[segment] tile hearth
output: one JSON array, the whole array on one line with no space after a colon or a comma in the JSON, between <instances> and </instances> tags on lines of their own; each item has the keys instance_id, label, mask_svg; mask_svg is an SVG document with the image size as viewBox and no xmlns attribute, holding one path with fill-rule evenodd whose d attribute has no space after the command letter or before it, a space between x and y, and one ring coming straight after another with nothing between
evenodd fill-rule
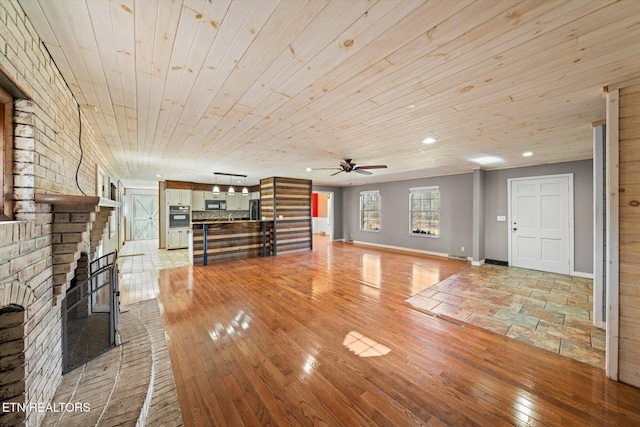
<instances>
[{"instance_id":1,"label":"tile hearth","mask_svg":"<svg viewBox=\"0 0 640 427\"><path fill-rule=\"evenodd\" d=\"M592 280L517 268L491 265L484 265L480 267L470 267L434 285L406 300L415 307L471 324L598 367L603 368L605 359L605 331L594 327L592 321Z\"/></svg>"}]
</instances>

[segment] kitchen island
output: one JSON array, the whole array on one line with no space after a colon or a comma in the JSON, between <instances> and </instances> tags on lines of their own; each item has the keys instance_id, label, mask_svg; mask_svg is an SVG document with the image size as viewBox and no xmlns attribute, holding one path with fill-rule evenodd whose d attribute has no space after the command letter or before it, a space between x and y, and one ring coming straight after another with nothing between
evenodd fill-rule
<instances>
[{"instance_id":1,"label":"kitchen island","mask_svg":"<svg viewBox=\"0 0 640 427\"><path fill-rule=\"evenodd\" d=\"M273 226L273 221L248 220L206 220L192 222L192 238L190 244L190 254L193 265L207 265L218 261L265 256L269 256L271 252L271 234Z\"/></svg>"}]
</instances>

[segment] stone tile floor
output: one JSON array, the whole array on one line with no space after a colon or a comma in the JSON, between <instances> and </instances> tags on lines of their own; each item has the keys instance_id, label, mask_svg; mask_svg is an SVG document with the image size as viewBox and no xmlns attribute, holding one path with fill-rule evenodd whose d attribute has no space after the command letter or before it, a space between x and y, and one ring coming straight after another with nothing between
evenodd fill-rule
<instances>
[{"instance_id":1,"label":"stone tile floor","mask_svg":"<svg viewBox=\"0 0 640 427\"><path fill-rule=\"evenodd\" d=\"M409 298L407 302L419 308L471 324L604 369L605 355L605 331L594 327L592 321L592 280L544 272L485 264L480 267L470 267L436 284Z\"/></svg>"},{"instance_id":2,"label":"stone tile floor","mask_svg":"<svg viewBox=\"0 0 640 427\"><path fill-rule=\"evenodd\" d=\"M158 239L151 240L127 241L120 251L118 257L119 273L120 301L123 306L145 300L157 298L159 293L158 280L158 274L160 270L164 269L189 265L188 253L187 249L166 250L158 248Z\"/></svg>"}]
</instances>

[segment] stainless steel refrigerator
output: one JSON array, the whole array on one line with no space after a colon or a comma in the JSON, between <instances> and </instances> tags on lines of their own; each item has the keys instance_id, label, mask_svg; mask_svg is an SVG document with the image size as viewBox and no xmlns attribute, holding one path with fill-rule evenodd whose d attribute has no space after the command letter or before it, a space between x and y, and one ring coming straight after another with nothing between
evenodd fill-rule
<instances>
[{"instance_id":1,"label":"stainless steel refrigerator","mask_svg":"<svg viewBox=\"0 0 640 427\"><path fill-rule=\"evenodd\" d=\"M260 200L256 199L253 199L249 201L249 216L250 220L260 220L261 218Z\"/></svg>"}]
</instances>

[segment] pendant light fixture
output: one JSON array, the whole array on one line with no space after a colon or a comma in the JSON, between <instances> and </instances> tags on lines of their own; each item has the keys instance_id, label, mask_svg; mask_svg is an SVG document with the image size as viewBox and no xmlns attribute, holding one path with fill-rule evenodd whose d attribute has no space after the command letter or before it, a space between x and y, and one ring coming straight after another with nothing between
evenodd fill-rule
<instances>
[{"instance_id":1,"label":"pendant light fixture","mask_svg":"<svg viewBox=\"0 0 640 427\"><path fill-rule=\"evenodd\" d=\"M212 191L214 195L219 195L220 191L220 190L217 184L217 176L214 172L215 180L215 184Z\"/></svg>"},{"instance_id":2,"label":"pendant light fixture","mask_svg":"<svg viewBox=\"0 0 640 427\"><path fill-rule=\"evenodd\" d=\"M249 195L249 191L246 185L246 175L244 178L244 186L242 190L242 194L243 196L247 196Z\"/></svg>"},{"instance_id":3,"label":"pendant light fixture","mask_svg":"<svg viewBox=\"0 0 640 427\"><path fill-rule=\"evenodd\" d=\"M232 177L230 177L230 185L228 189L227 194L232 195L236 194L235 193L235 191L232 185Z\"/></svg>"}]
</instances>

